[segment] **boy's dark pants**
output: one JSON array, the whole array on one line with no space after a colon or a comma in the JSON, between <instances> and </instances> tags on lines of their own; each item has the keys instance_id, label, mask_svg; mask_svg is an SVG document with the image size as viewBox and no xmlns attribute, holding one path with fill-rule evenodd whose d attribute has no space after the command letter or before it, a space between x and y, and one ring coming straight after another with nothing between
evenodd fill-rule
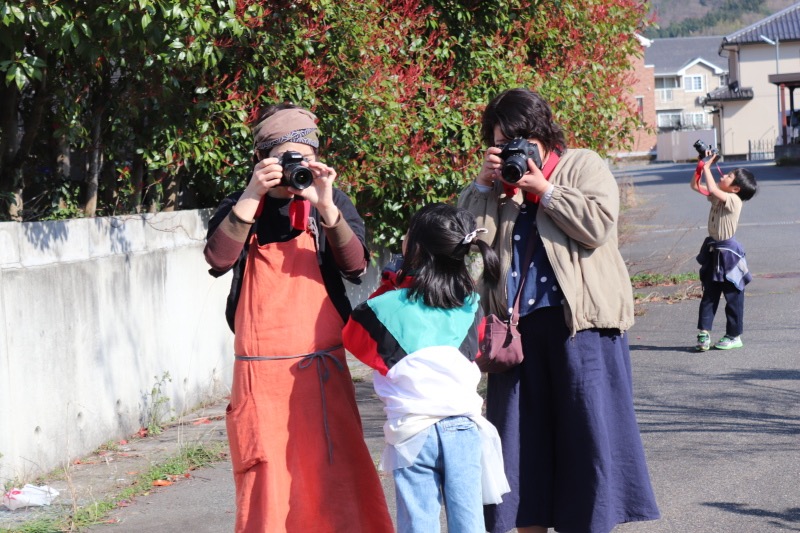
<instances>
[{"instance_id":1,"label":"boy's dark pants","mask_svg":"<svg viewBox=\"0 0 800 533\"><path fill-rule=\"evenodd\" d=\"M728 281L722 282L712 282L704 282L703 295L700 303L699 312L698 329L711 331L721 295L724 295L726 302L725 310L726 318L726 335L731 338L741 335L743 331L744 297L744 290L739 291L734 284Z\"/></svg>"}]
</instances>

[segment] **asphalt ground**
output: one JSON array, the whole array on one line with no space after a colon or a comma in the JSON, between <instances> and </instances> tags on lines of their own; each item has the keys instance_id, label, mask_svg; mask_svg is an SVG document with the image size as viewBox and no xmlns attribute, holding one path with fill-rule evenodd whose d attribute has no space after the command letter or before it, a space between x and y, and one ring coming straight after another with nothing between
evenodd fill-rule
<instances>
[{"instance_id":1,"label":"asphalt ground","mask_svg":"<svg viewBox=\"0 0 800 533\"><path fill-rule=\"evenodd\" d=\"M759 181L759 193L745 204L737 237L744 245L755 278L746 291L744 348L727 351L694 352L698 303L696 282L638 289L637 322L629 332L637 414L656 496L662 513L661 520L621 525L614 532L673 533L800 531L800 317L800 249L797 245L800 226L800 168L775 166L771 163L747 164ZM627 192L621 247L632 274L697 272L694 258L705 235L708 203L687 187L694 165L671 164L617 169L615 173ZM62 492L52 506L9 511L0 506L0 530L15 531L39 517L68 513L74 500L81 506L112 499L130 485L135 476L194 443L225 443L224 401L191 414L156 437L134 439L71 464L43 482ZM234 493L230 463L224 460L123 503L89 531L102 533L191 531L195 533L233 531ZM383 407L373 394L369 371L357 362L351 363L368 448L377 460L382 448ZM724 334L724 302L718 311L712 339ZM380 475L393 514L395 504L390 476ZM736 166L722 163L724 172Z\"/></svg>"}]
</instances>

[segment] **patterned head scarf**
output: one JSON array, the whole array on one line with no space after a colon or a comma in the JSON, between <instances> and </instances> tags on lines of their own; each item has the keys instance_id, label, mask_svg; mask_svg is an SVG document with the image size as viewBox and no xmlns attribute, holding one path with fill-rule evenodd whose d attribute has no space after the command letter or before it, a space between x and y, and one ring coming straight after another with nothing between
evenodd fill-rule
<instances>
[{"instance_id":1,"label":"patterned head scarf","mask_svg":"<svg viewBox=\"0 0 800 533\"><path fill-rule=\"evenodd\" d=\"M279 110L257 124L253 130L254 140L254 148L265 155L275 146L289 142L305 144L317 149L319 145L318 136L318 129L316 125L317 117L308 110L296 108Z\"/></svg>"}]
</instances>

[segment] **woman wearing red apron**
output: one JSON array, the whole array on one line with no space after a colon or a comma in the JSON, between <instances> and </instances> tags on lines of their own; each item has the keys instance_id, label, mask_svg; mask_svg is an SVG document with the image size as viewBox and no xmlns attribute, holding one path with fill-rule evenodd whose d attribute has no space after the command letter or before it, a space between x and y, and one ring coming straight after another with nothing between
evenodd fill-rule
<instances>
[{"instance_id":1,"label":"woman wearing red apron","mask_svg":"<svg viewBox=\"0 0 800 533\"><path fill-rule=\"evenodd\" d=\"M216 276L234 268L234 280L227 318L235 332L234 377L227 422L236 489L236 532L391 532L393 528L375 466L365 444L351 378L341 344L341 329L351 309L341 279L357 280L367 267L363 222L345 194L333 188L336 171L315 159L318 142L315 115L287 103L267 109L254 131L256 164L247 189L226 199L210 221L205 256Z\"/></svg>"}]
</instances>

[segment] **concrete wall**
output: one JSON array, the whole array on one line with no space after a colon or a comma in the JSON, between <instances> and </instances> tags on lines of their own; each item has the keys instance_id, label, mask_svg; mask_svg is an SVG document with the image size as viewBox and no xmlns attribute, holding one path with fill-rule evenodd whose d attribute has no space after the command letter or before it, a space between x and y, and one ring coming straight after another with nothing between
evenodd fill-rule
<instances>
[{"instance_id":1,"label":"concrete wall","mask_svg":"<svg viewBox=\"0 0 800 533\"><path fill-rule=\"evenodd\" d=\"M0 486L10 480L30 480L95 450L104 443L130 436L149 423L154 404L167 399L165 420L228 394L232 375L233 338L224 319L225 302L230 286L230 273L218 279L209 275L202 253L210 210L36 223L0 223ZM377 284L379 272L373 264L360 286L347 284L351 302L364 301ZM383 265L387 256L384 251L375 265Z\"/></svg>"},{"instance_id":2,"label":"concrete wall","mask_svg":"<svg viewBox=\"0 0 800 533\"><path fill-rule=\"evenodd\" d=\"M202 210L162 214L33 223L0 223L0 455L0 483L13 478L29 479L94 450L104 442L129 436L148 424L154 401L168 398L167 418L228 393L231 376L232 337L223 319L224 304L230 282L230 274L216 280L208 275L202 253L208 213ZM161 392L153 398L152 389L161 381ZM163 379L168 372L171 382Z\"/></svg>"},{"instance_id":3,"label":"concrete wall","mask_svg":"<svg viewBox=\"0 0 800 533\"><path fill-rule=\"evenodd\" d=\"M716 131L711 129L706 130L679 130L668 132L658 134L657 149L657 153L656 160L661 162L668 161L674 162L693 161L697 161L698 153L693 146L697 140L702 140L708 147L717 147Z\"/></svg>"}]
</instances>

